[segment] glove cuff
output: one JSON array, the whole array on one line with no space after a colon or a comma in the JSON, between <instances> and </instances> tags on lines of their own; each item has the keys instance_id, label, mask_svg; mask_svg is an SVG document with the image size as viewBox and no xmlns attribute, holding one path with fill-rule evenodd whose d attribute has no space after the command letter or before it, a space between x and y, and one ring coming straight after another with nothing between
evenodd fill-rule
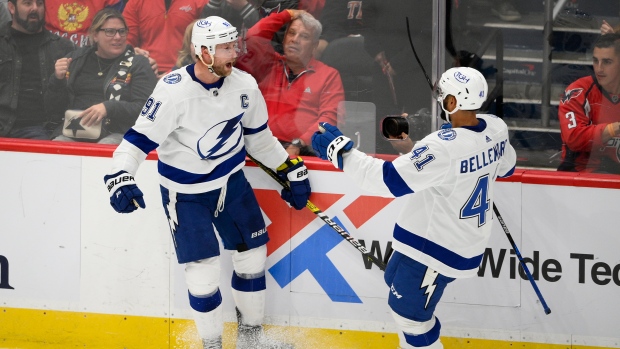
<instances>
[{"instance_id":1,"label":"glove cuff","mask_svg":"<svg viewBox=\"0 0 620 349\"><path fill-rule=\"evenodd\" d=\"M277 171L285 175L288 181L302 181L308 178L308 171L301 157L297 157L292 159L287 159L282 165L277 168Z\"/></svg>"},{"instance_id":2,"label":"glove cuff","mask_svg":"<svg viewBox=\"0 0 620 349\"><path fill-rule=\"evenodd\" d=\"M121 187L129 185L136 184L133 175L132 175L125 171L120 171L114 174L108 175L104 177L105 184L109 192L109 194L111 197L116 190Z\"/></svg>"},{"instance_id":3,"label":"glove cuff","mask_svg":"<svg viewBox=\"0 0 620 349\"><path fill-rule=\"evenodd\" d=\"M350 144L351 140L350 138L343 135L340 135L331 142L327 148L327 158L336 168L343 169L342 153L351 149L351 147L345 148Z\"/></svg>"}]
</instances>

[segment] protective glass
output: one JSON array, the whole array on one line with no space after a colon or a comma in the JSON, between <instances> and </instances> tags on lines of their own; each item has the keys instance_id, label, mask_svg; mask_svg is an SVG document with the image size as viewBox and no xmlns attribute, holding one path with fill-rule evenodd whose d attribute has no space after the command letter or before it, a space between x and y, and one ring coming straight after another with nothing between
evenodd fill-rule
<instances>
[{"instance_id":1,"label":"protective glass","mask_svg":"<svg viewBox=\"0 0 620 349\"><path fill-rule=\"evenodd\" d=\"M113 28L102 28L98 30L101 31L103 31L107 37L114 37L117 33L122 37L123 37L127 36L128 32L128 29L124 28L117 29Z\"/></svg>"},{"instance_id":2,"label":"protective glass","mask_svg":"<svg viewBox=\"0 0 620 349\"><path fill-rule=\"evenodd\" d=\"M442 103L442 102L445 97L444 93L441 88L439 84L439 80L437 80L433 86L432 92L432 96L438 103Z\"/></svg>"}]
</instances>

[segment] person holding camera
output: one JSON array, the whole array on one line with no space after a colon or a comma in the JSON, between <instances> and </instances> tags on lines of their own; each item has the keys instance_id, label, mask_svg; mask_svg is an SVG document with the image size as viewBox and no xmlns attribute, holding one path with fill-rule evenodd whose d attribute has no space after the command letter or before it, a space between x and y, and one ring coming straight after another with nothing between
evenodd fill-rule
<instances>
[{"instance_id":1,"label":"person holding camera","mask_svg":"<svg viewBox=\"0 0 620 349\"><path fill-rule=\"evenodd\" d=\"M353 142L335 127L326 123L319 124L323 133L316 132L312 138L312 146L322 159L329 160L364 189L381 195L408 196L394 227L393 254L387 265L384 278L389 290L388 303L399 330L400 348L413 348L438 349L443 348L439 338L441 325L434 312L446 286L457 278L475 277L491 233L494 184L497 178L512 175L516 162L516 153L509 141L508 127L504 121L494 115L475 114L487 98L488 85L480 72L468 66L448 69L438 81L436 98L452 127L431 133L418 142L409 153L389 162L373 158L353 148Z\"/></svg>"}]
</instances>

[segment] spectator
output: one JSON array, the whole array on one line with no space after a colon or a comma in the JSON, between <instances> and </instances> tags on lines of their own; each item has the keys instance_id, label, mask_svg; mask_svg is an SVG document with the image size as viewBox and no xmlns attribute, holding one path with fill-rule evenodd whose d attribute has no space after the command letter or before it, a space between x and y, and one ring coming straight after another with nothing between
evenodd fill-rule
<instances>
[{"instance_id":1,"label":"spectator","mask_svg":"<svg viewBox=\"0 0 620 349\"><path fill-rule=\"evenodd\" d=\"M182 47L178 54L177 62L176 63L174 69L177 69L190 64L196 63L197 59L194 46L192 44L192 33L194 25L198 20L193 20L187 27L184 34Z\"/></svg>"},{"instance_id":2,"label":"spectator","mask_svg":"<svg viewBox=\"0 0 620 349\"><path fill-rule=\"evenodd\" d=\"M177 51L182 48L183 35L188 24L199 17L203 8L209 0L129 0L126 5L123 13L129 29L128 43L134 46L136 53L153 59L158 68L158 79L173 69L177 59Z\"/></svg>"},{"instance_id":3,"label":"spectator","mask_svg":"<svg viewBox=\"0 0 620 349\"><path fill-rule=\"evenodd\" d=\"M287 10L262 19L248 31L248 53L238 61L238 66L252 74L257 80L267 103L269 115L269 126L273 133L285 146L290 155L315 155L309 146L310 138L315 130L317 122L328 122L336 125L338 103L344 100L344 91L338 71L320 62L313 58L313 51L317 46L321 31L321 24L307 12L296 10ZM273 34L288 22L283 44L284 55L275 52L270 43Z\"/></svg>"},{"instance_id":4,"label":"spectator","mask_svg":"<svg viewBox=\"0 0 620 349\"><path fill-rule=\"evenodd\" d=\"M95 14L104 8L111 7L120 10L124 2L117 0L74 0L70 1L64 0L45 0L47 8L45 22L46 28L53 33L71 40L76 46L81 47L89 45L89 29Z\"/></svg>"},{"instance_id":5,"label":"spectator","mask_svg":"<svg viewBox=\"0 0 620 349\"><path fill-rule=\"evenodd\" d=\"M127 26L121 13L113 9L103 9L94 17L90 32L93 45L79 49L56 62L54 74L50 77L50 83L45 95L45 105L48 112L59 118L68 110L76 110L80 111L74 119L67 119L62 127L63 135L59 135L55 140L66 141L86 141L110 144L119 144L124 134L135 122L143 106L157 82L146 58L135 53L132 47L127 44ZM96 136L90 136L86 133L94 132Z\"/></svg>"},{"instance_id":6,"label":"spectator","mask_svg":"<svg viewBox=\"0 0 620 349\"><path fill-rule=\"evenodd\" d=\"M247 30L255 24L257 23L260 18L259 10L255 4L247 0L210 0L208 4L204 6L200 17L205 18L211 16L218 16L226 19L234 26L240 30L240 35L244 36Z\"/></svg>"},{"instance_id":7,"label":"spectator","mask_svg":"<svg viewBox=\"0 0 620 349\"><path fill-rule=\"evenodd\" d=\"M310 13L315 18L320 18L321 13L325 0L260 0L259 11L261 18L290 9L293 10L304 10ZM281 30L277 31L274 35L272 44L277 52L283 53L282 43L284 39L284 27Z\"/></svg>"},{"instance_id":8,"label":"spectator","mask_svg":"<svg viewBox=\"0 0 620 349\"><path fill-rule=\"evenodd\" d=\"M0 0L0 27L4 27L4 26L7 22L11 21L11 15L8 9L8 7L7 0Z\"/></svg>"},{"instance_id":9,"label":"spectator","mask_svg":"<svg viewBox=\"0 0 620 349\"><path fill-rule=\"evenodd\" d=\"M49 75L53 73L55 61L75 49L74 45L68 40L44 30L45 4L43 0L34 1L28 0L9 0L8 7L14 21L5 24L0 29L0 56L5 57L0 64L0 137L39 139L45 139L49 140L51 136L50 125L43 106L43 92L45 91Z\"/></svg>"},{"instance_id":10,"label":"spectator","mask_svg":"<svg viewBox=\"0 0 620 349\"><path fill-rule=\"evenodd\" d=\"M376 63L372 78L374 86L372 98L377 110L376 130L377 148L377 153L393 153L394 151L390 144L381 138L379 123L382 118L387 115L415 114L419 110L430 106L431 94L426 78L417 63L409 44L406 18L409 20L413 44L420 59L427 72L431 72L432 62L432 2L428 1L419 2L407 0L384 1L380 0L364 0L362 4L364 20L367 26L365 33L364 42L366 50ZM430 131L431 122L430 117L419 122L409 135L414 141L420 139Z\"/></svg>"},{"instance_id":11,"label":"spectator","mask_svg":"<svg viewBox=\"0 0 620 349\"><path fill-rule=\"evenodd\" d=\"M620 38L620 34L607 34L599 37L593 44L593 64L594 74L577 80L567 87L564 94L561 98L558 115L560 123L562 142L562 162L557 169L561 171L574 171L615 173L620 174L620 103Z\"/></svg>"},{"instance_id":12,"label":"spectator","mask_svg":"<svg viewBox=\"0 0 620 349\"><path fill-rule=\"evenodd\" d=\"M362 15L362 0L355 1L345 0L332 0L326 3L322 11L321 22L323 26L323 30L319 44L315 54L315 58L320 59L322 53L330 42L337 39L353 36L358 36L364 33L364 25Z\"/></svg>"}]
</instances>

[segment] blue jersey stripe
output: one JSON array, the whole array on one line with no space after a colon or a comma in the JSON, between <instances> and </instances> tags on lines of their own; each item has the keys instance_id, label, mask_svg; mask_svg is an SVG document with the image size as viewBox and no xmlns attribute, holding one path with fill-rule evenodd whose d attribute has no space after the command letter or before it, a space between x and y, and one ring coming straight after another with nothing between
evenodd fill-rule
<instances>
[{"instance_id":1,"label":"blue jersey stripe","mask_svg":"<svg viewBox=\"0 0 620 349\"><path fill-rule=\"evenodd\" d=\"M501 176L498 177L504 178L509 177L513 175L515 170L515 169L514 165L513 168L505 174Z\"/></svg>"},{"instance_id":2,"label":"blue jersey stripe","mask_svg":"<svg viewBox=\"0 0 620 349\"><path fill-rule=\"evenodd\" d=\"M261 126L257 128L248 128L244 127L243 129L244 135L250 135L258 133L266 129L267 127L267 123L266 123Z\"/></svg>"},{"instance_id":3,"label":"blue jersey stripe","mask_svg":"<svg viewBox=\"0 0 620 349\"><path fill-rule=\"evenodd\" d=\"M383 180L386 185L390 191L395 197L399 197L405 195L413 193L413 191L406 183L395 168L391 162L386 161L383 165Z\"/></svg>"},{"instance_id":4,"label":"blue jersey stripe","mask_svg":"<svg viewBox=\"0 0 620 349\"><path fill-rule=\"evenodd\" d=\"M143 153L147 154L158 147L160 145L151 140L143 134L136 131L131 127L124 135L124 139L140 149Z\"/></svg>"},{"instance_id":5,"label":"blue jersey stripe","mask_svg":"<svg viewBox=\"0 0 620 349\"><path fill-rule=\"evenodd\" d=\"M195 184L209 182L228 175L231 171L241 163L245 162L246 152L245 148L244 148L233 156L216 166L210 173L200 174L191 173L167 164L160 160L158 163L158 171L160 175L172 181L182 184Z\"/></svg>"},{"instance_id":6,"label":"blue jersey stripe","mask_svg":"<svg viewBox=\"0 0 620 349\"><path fill-rule=\"evenodd\" d=\"M483 256L482 254L471 258L465 258L450 250L404 229L397 224L394 229L394 239L426 254L446 265L454 269L463 271L473 269L479 266Z\"/></svg>"}]
</instances>

